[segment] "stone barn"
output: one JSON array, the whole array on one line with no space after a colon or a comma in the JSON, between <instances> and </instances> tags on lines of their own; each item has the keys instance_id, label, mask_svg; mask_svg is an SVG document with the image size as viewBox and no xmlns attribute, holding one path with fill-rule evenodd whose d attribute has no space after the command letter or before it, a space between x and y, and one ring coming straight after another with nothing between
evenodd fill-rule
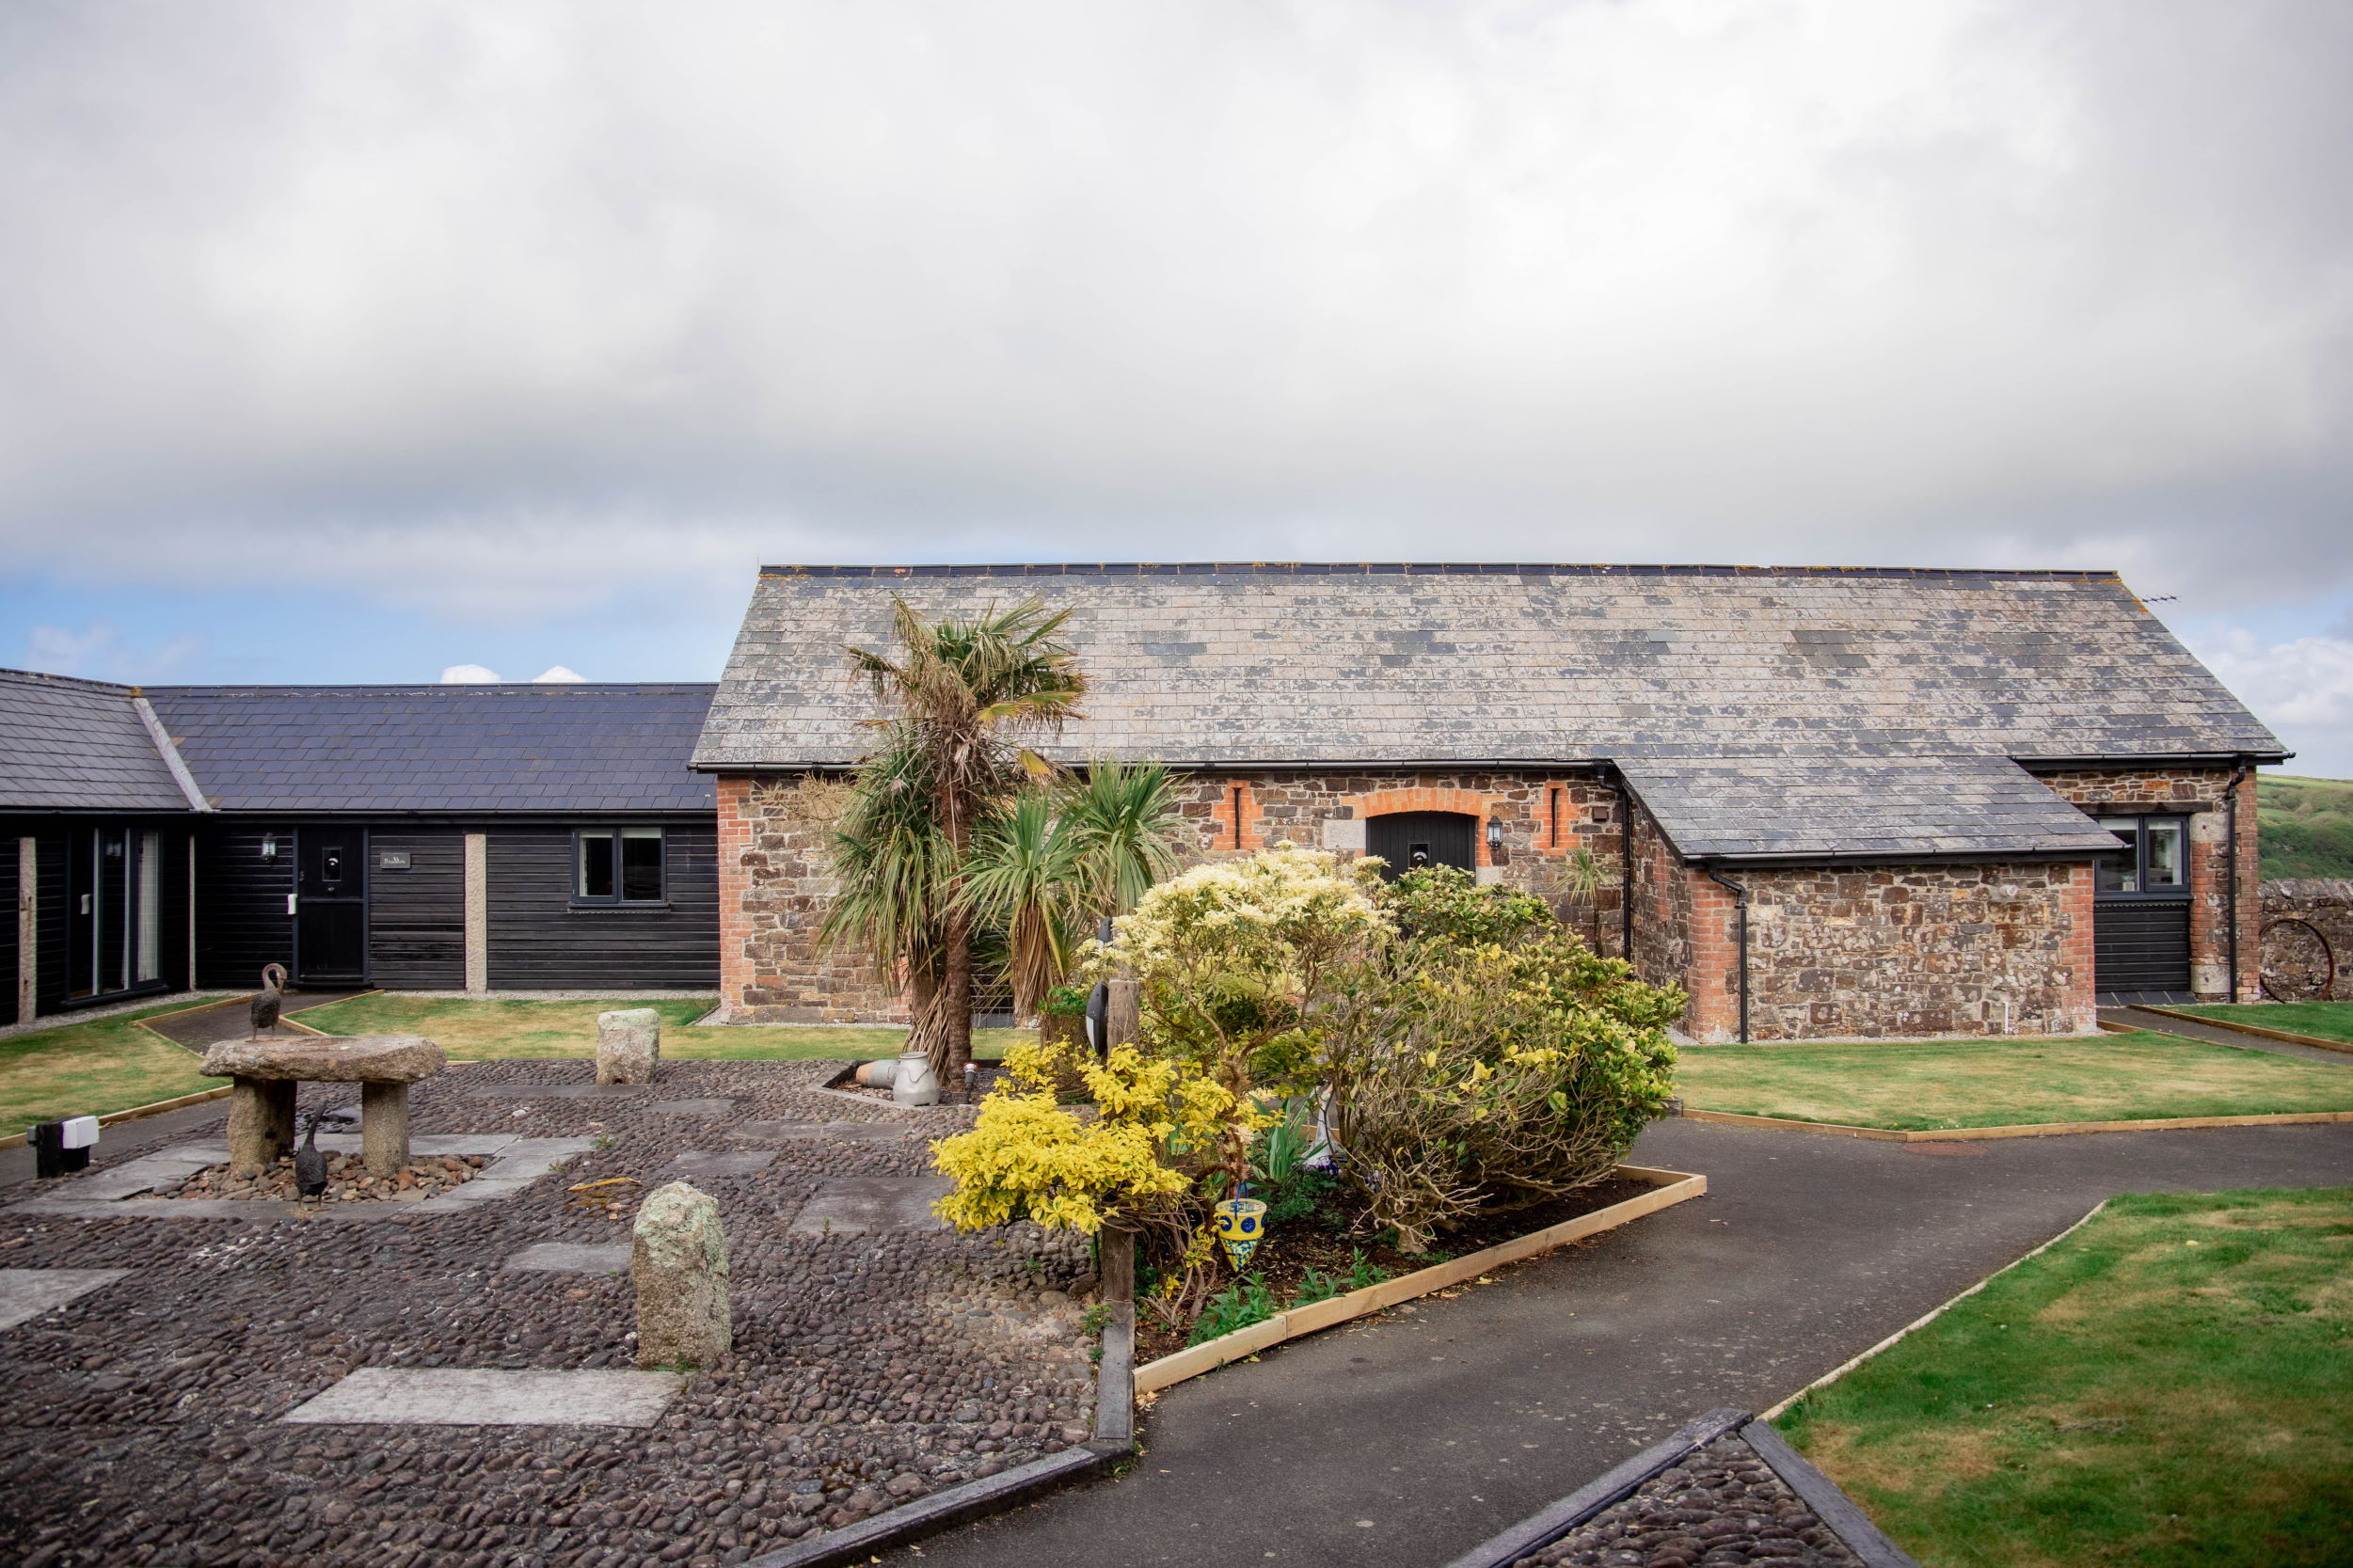
<instances>
[{"instance_id":1,"label":"stone barn","mask_svg":"<svg viewBox=\"0 0 2353 1568\"><path fill-rule=\"evenodd\" d=\"M1285 840L1407 863L1444 863L1542 895L1606 951L1691 993L1687 1029L1701 1040L2084 1032L2102 999L2253 1000L2259 958L2252 769L2285 751L2111 572L1468 564L1217 564L764 568L692 760L717 782L723 995L741 1021L856 1022L904 1017L897 984L820 951L814 938L828 898L827 826L869 740L870 697L850 675L844 646L889 647L895 596L932 617L1036 597L1067 610L1092 692L1051 755L1073 767L1100 756L1165 762L1183 771L1201 858L1239 855Z\"/></svg>"}]
</instances>

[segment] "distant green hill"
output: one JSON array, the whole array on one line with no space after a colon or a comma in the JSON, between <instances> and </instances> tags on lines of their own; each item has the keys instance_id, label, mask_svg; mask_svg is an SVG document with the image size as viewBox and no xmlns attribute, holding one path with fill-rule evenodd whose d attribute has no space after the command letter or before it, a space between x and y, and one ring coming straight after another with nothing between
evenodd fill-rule
<instances>
[{"instance_id":1,"label":"distant green hill","mask_svg":"<svg viewBox=\"0 0 2353 1568\"><path fill-rule=\"evenodd\" d=\"M2353 878L2353 782L2263 774L2257 783L2261 877L2267 880L2298 878Z\"/></svg>"}]
</instances>

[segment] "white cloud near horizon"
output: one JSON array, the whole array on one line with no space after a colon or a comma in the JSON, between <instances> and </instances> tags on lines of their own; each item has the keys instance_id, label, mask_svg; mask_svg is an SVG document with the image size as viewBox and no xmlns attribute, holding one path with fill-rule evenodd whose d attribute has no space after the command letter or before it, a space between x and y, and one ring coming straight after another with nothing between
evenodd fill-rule
<instances>
[{"instance_id":1,"label":"white cloud near horizon","mask_svg":"<svg viewBox=\"0 0 2353 1568\"><path fill-rule=\"evenodd\" d=\"M221 5L12 8L0 34L0 543L21 570L205 586L270 571L346 578L377 601L471 622L551 614L650 588L730 614L756 560L1323 556L2119 565L2156 593L2187 583L2210 608L2316 591L2353 578L2348 478L2353 10L2333 4L1991 0L1580 3L818 4Z\"/></svg>"},{"instance_id":2,"label":"white cloud near horizon","mask_svg":"<svg viewBox=\"0 0 2353 1568\"><path fill-rule=\"evenodd\" d=\"M2286 772L2318 777L2353 778L2353 638L2318 634L2267 645L2246 630L2234 630L2192 643L2193 652L2298 753L2284 768Z\"/></svg>"}]
</instances>

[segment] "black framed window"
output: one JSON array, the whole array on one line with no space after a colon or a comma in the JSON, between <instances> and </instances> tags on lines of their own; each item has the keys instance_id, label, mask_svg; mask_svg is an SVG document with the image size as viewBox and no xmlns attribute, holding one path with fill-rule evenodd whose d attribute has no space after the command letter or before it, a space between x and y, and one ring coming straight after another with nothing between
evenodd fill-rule
<instances>
[{"instance_id":1,"label":"black framed window","mask_svg":"<svg viewBox=\"0 0 2353 1568\"><path fill-rule=\"evenodd\" d=\"M2103 859L2098 865L2096 890L2100 895L2139 896L2188 895L2188 818L2177 816L2100 816L2097 824L2125 843L2124 851Z\"/></svg>"},{"instance_id":2,"label":"black framed window","mask_svg":"<svg viewBox=\"0 0 2353 1568\"><path fill-rule=\"evenodd\" d=\"M575 835L573 899L575 903L600 905L660 904L666 898L664 831L657 826L577 830Z\"/></svg>"}]
</instances>

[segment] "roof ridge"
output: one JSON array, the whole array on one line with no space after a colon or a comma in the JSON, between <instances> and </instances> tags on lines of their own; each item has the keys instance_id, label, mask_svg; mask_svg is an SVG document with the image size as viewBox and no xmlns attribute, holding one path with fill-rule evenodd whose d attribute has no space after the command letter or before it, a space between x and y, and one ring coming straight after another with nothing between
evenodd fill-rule
<instances>
[{"instance_id":1,"label":"roof ridge","mask_svg":"<svg viewBox=\"0 0 2353 1568\"><path fill-rule=\"evenodd\" d=\"M1725 576L1761 577L1817 576L1900 578L1913 580L1974 579L2121 581L2121 574L2111 569L1642 563L1198 562L1051 562L969 564L762 564L762 577L870 578L1090 576Z\"/></svg>"},{"instance_id":2,"label":"roof ridge","mask_svg":"<svg viewBox=\"0 0 2353 1568\"><path fill-rule=\"evenodd\" d=\"M135 686L89 678L5 667L0 667L0 678L44 684L51 684L100 692L114 693L127 698L138 689Z\"/></svg>"},{"instance_id":3,"label":"roof ridge","mask_svg":"<svg viewBox=\"0 0 2353 1568\"><path fill-rule=\"evenodd\" d=\"M474 683L240 683L145 686L136 689L149 695L317 694L390 694L515 695L609 694L627 691L652 692L716 691L717 681L632 682L559 682L509 681Z\"/></svg>"}]
</instances>

